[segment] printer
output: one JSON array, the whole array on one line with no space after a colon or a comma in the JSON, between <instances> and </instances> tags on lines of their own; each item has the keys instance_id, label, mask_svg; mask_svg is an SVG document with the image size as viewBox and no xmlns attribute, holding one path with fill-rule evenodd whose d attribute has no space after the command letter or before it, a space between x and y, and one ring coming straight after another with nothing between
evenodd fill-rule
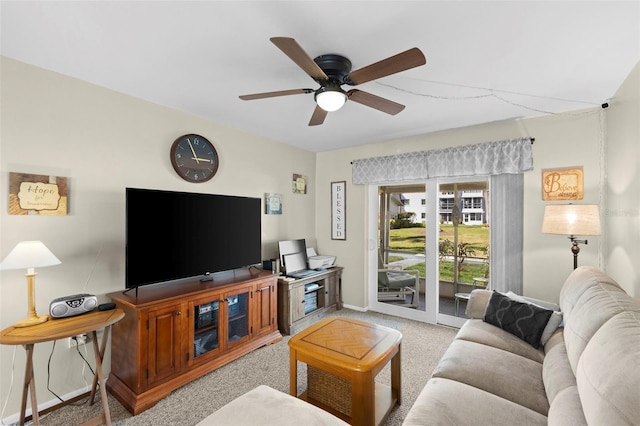
<instances>
[{"instance_id":1,"label":"printer","mask_svg":"<svg viewBox=\"0 0 640 426\"><path fill-rule=\"evenodd\" d=\"M306 249L309 269L325 269L330 267L334 265L337 256L325 255L318 255L313 248L307 247Z\"/></svg>"}]
</instances>

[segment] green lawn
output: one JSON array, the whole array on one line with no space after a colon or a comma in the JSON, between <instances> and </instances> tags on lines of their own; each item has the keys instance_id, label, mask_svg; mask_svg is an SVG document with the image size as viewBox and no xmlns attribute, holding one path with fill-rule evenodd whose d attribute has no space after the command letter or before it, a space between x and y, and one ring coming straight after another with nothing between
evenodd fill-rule
<instances>
[{"instance_id":1,"label":"green lawn","mask_svg":"<svg viewBox=\"0 0 640 426\"><path fill-rule=\"evenodd\" d=\"M418 228L390 229L390 250L411 253L425 253L425 228ZM485 226L473 226L459 225L458 230L458 243L466 243L476 253L472 256L481 259L486 258L485 248L489 248L489 228ZM474 277L484 277L487 265L463 262L458 281L464 283L472 283ZM440 280L453 281L453 261L440 261ZM454 225L440 224L440 241L448 240L454 242ZM421 276L425 277L425 262L406 268L419 270ZM402 258L397 256L390 256L389 263Z\"/></svg>"},{"instance_id":2,"label":"green lawn","mask_svg":"<svg viewBox=\"0 0 640 426\"><path fill-rule=\"evenodd\" d=\"M474 277L484 277L485 270L485 266L481 264L463 264L462 269L458 278L458 282L472 284ZM440 279L444 281L453 281L453 262L447 261L440 261L439 263ZM418 270L421 277L425 277L425 263L421 263L405 268L412 270Z\"/></svg>"},{"instance_id":3,"label":"green lawn","mask_svg":"<svg viewBox=\"0 0 640 426\"><path fill-rule=\"evenodd\" d=\"M404 251L417 253L420 252L424 253L425 245L425 227L413 228L390 229L390 251ZM458 242L468 243L476 250L477 254L481 254L481 248L489 246L489 228L484 226L472 226L460 225L458 228ZM440 241L447 239L454 241L454 225L440 224Z\"/></svg>"}]
</instances>

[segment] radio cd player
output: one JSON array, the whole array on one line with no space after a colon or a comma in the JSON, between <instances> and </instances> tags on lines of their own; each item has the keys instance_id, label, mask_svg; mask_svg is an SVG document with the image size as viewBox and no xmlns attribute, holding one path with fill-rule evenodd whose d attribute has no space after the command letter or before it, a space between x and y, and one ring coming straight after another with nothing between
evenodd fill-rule
<instances>
[{"instance_id":1,"label":"radio cd player","mask_svg":"<svg viewBox=\"0 0 640 426\"><path fill-rule=\"evenodd\" d=\"M89 294L77 294L75 295L66 296L54 299L50 305L50 316L53 318L63 318L82 314L93 311L98 305L98 301L96 296Z\"/></svg>"}]
</instances>

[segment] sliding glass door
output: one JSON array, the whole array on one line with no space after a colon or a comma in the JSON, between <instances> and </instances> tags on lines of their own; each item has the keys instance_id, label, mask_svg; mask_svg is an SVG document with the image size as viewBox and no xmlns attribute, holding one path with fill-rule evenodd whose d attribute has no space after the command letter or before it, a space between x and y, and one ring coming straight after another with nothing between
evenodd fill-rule
<instances>
[{"instance_id":1,"label":"sliding glass door","mask_svg":"<svg viewBox=\"0 0 640 426\"><path fill-rule=\"evenodd\" d=\"M430 180L421 184L370 186L369 195L369 250L370 292L369 305L372 310L427 322L459 326L466 320L465 311L468 295L473 288L486 288L489 283L490 260L489 255L490 209L488 179L472 179Z\"/></svg>"}]
</instances>

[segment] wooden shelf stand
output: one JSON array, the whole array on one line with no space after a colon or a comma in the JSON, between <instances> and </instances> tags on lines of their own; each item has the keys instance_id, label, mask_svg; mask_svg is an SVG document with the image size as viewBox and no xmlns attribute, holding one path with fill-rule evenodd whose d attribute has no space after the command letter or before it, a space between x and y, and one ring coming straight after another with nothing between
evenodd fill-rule
<instances>
[{"instance_id":1,"label":"wooden shelf stand","mask_svg":"<svg viewBox=\"0 0 640 426\"><path fill-rule=\"evenodd\" d=\"M280 332L288 335L293 334L309 326L319 316L331 310L342 309L342 267L337 266L328 269L318 274L300 279L293 279L281 276L278 281L278 317ZM316 292L316 307L309 307L307 297L309 292L306 286L317 282L318 288L312 291Z\"/></svg>"}]
</instances>

